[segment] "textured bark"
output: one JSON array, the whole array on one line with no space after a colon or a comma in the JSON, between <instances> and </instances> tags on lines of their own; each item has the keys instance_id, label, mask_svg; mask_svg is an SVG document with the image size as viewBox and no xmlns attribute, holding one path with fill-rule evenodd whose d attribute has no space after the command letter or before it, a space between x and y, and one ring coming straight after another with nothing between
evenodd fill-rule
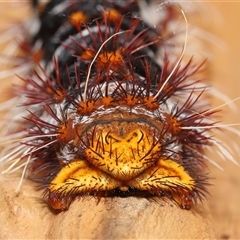
<instances>
[{"instance_id":1,"label":"textured bark","mask_svg":"<svg viewBox=\"0 0 240 240\"><path fill-rule=\"evenodd\" d=\"M1 228L0 239L163 239L193 239L197 238L204 239L208 239L216 237L208 217L206 217L205 213L198 210L183 210L174 204L169 202L149 200L142 198L128 197L130 198L108 198L102 199L98 204L98 200L92 197L81 198L73 203L68 211L57 214L52 213L47 207L47 205L39 200L41 194L34 189L33 182L25 181L21 192L17 197L14 193L13 186L19 182L11 178L7 180L1 181L1 203L0 210L1 214L0 223Z\"/></svg>"}]
</instances>

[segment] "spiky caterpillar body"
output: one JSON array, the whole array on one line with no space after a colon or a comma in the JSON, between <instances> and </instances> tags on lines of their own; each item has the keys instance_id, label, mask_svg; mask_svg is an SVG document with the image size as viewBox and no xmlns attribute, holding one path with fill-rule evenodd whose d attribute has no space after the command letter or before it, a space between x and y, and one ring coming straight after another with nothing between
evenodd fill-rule
<instances>
[{"instance_id":1,"label":"spiky caterpillar body","mask_svg":"<svg viewBox=\"0 0 240 240\"><path fill-rule=\"evenodd\" d=\"M205 196L208 180L205 169L204 147L213 144L208 129L215 124L212 120L214 112L209 110L209 106L205 104L205 100L201 101L204 88L199 86L197 81L192 80L193 75L199 68L192 65L191 61L181 68L178 63L174 69L166 58L163 65L159 66L156 61L157 49L163 47L163 40L161 34L139 19L139 9L136 1L99 1L96 6L90 1L51 1L43 6L35 0L34 7L39 10L39 21L40 25L29 44L34 49L37 65L32 75L22 80L26 83L20 89L25 98L22 103L30 111L20 125L23 129L18 130L25 138L22 144L18 161L28 168L30 177L40 182L45 189L44 197L52 208L59 210L66 210L75 197L91 194L99 197L118 195L122 196L135 195L166 197L174 200L183 208L189 209L193 203Z\"/></svg>"}]
</instances>

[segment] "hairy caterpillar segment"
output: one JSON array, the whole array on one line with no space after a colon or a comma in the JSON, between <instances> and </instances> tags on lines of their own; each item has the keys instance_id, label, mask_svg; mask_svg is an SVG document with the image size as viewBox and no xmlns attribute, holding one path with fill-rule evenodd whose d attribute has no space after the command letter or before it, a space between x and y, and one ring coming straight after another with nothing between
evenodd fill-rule
<instances>
[{"instance_id":1,"label":"hairy caterpillar segment","mask_svg":"<svg viewBox=\"0 0 240 240\"><path fill-rule=\"evenodd\" d=\"M18 160L29 172L29 177L39 182L45 188L44 197L51 208L61 211L67 210L76 196L93 195L98 197L138 195L163 197L172 199L184 209L189 209L198 200L202 200L207 193L208 177L205 172L205 159L203 153L204 147L213 144L208 129L215 125L213 114L217 111L211 111L202 99L204 87L195 87L199 80L191 80L200 67L192 65L192 59L184 66L177 65L173 70L166 56L161 67L156 62L157 48L162 47L163 40L157 31L150 27L139 18L137 1L97 1L97 5L91 1L63 1L44 2L32 1L39 14L39 26L29 44L42 54L31 76L21 80L26 84L18 89L26 98L21 104L28 107L29 112L22 123L29 133L21 132L23 140L18 155ZM16 156L14 150L10 157ZM15 162L9 169L14 167Z\"/></svg>"}]
</instances>

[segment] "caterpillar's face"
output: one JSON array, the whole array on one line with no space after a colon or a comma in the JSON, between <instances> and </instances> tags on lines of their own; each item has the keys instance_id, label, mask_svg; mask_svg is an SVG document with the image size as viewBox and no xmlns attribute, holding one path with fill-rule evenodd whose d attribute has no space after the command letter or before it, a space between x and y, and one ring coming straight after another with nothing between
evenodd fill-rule
<instances>
[{"instance_id":1,"label":"caterpillar's face","mask_svg":"<svg viewBox=\"0 0 240 240\"><path fill-rule=\"evenodd\" d=\"M183 162L182 157L182 143L176 140L176 133L180 131L180 127L177 121L168 111L164 103L160 106L156 100L152 97L135 96L128 94L117 94L119 90L115 89L114 95L119 97L115 100L111 94L95 100L79 101L76 112L69 112L68 120L58 126L58 140L65 146L58 152L58 158L64 165L51 182L48 191L48 200L52 207L56 209L63 210L67 209L69 205L76 195L92 194L102 196L112 195L114 192L118 195L127 195L137 193L145 194L149 192L154 195L161 196L169 196L175 200L182 208L190 208L194 195L195 182L186 169L182 166ZM125 88L118 88L127 93L126 84L124 84ZM71 149L71 157L69 157L69 150L65 149Z\"/></svg>"}]
</instances>

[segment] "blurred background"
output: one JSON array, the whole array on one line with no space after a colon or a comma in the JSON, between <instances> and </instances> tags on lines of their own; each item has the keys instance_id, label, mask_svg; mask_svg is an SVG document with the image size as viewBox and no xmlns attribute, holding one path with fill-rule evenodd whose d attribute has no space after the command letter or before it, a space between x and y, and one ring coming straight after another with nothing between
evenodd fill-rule
<instances>
[{"instance_id":1,"label":"blurred background","mask_svg":"<svg viewBox=\"0 0 240 240\"><path fill-rule=\"evenodd\" d=\"M217 45L218 41L208 46L212 54L212 58L209 62L209 78L218 89L232 99L234 99L240 96L240 1L211 1L210 3L204 2L203 4L207 9L211 9L212 14L209 19L209 23L206 29L222 41L223 42ZM219 238L224 239L240 239L240 167L228 161L222 161L221 158L218 162L224 169L224 171L218 170L217 168L211 167L213 182L215 186L211 187L211 193L212 197L209 198L210 208L213 218L213 224L215 225ZM223 123L240 123L240 100L235 102L237 107L236 111L232 111L228 108L224 106L223 119ZM226 132L226 137L221 140L231 145L235 143L236 147L234 155L236 160L240 165L240 136ZM214 105L218 106L219 102L215 99ZM213 160L216 155L212 154L211 156ZM240 126L235 128L239 130Z\"/></svg>"}]
</instances>

